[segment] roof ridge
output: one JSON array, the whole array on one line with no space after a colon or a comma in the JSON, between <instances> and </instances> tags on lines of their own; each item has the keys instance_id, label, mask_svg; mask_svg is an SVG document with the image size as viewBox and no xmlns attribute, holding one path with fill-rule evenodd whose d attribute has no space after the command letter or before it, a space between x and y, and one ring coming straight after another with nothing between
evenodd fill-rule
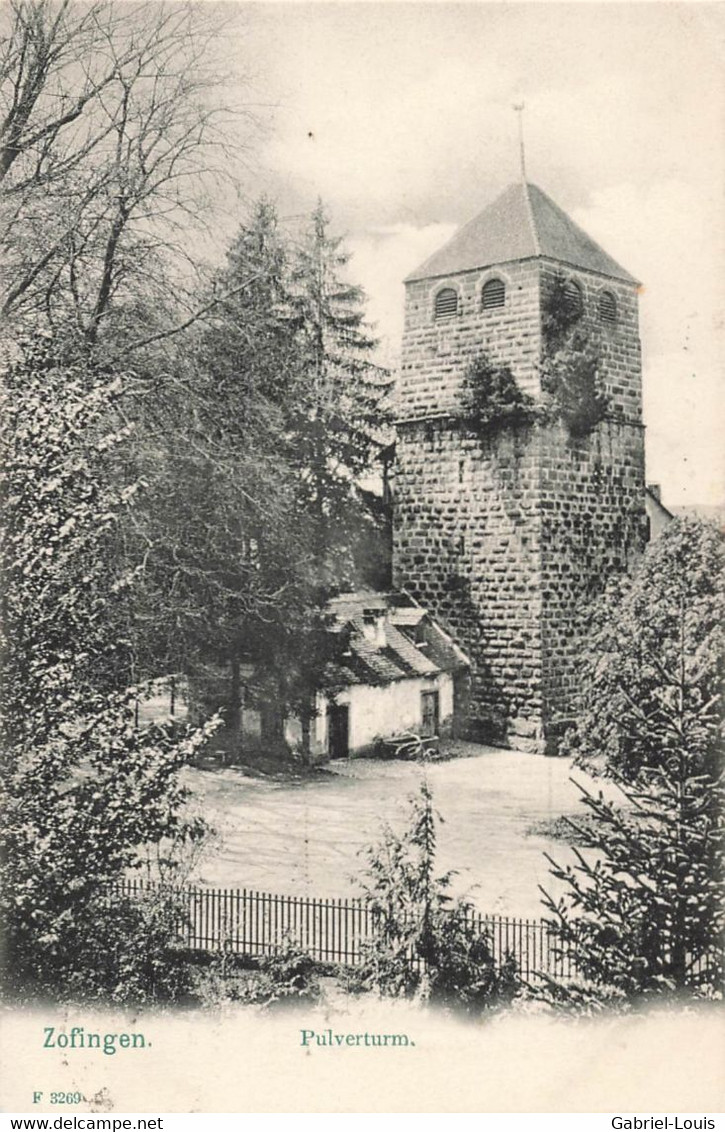
<instances>
[{"instance_id":1,"label":"roof ridge","mask_svg":"<svg viewBox=\"0 0 725 1132\"><path fill-rule=\"evenodd\" d=\"M534 216L533 207L530 194L531 183L524 179L523 186L527 214L529 221L536 256L541 256L541 247L537 228Z\"/></svg>"},{"instance_id":2,"label":"roof ridge","mask_svg":"<svg viewBox=\"0 0 725 1132\"><path fill-rule=\"evenodd\" d=\"M480 211L463 224L458 226L447 240L438 248L427 257L420 266L422 270L429 262L445 252L450 246L459 242L459 240L465 236L469 229L473 231L481 215ZM410 279L410 276L405 277Z\"/></svg>"},{"instance_id":3,"label":"roof ridge","mask_svg":"<svg viewBox=\"0 0 725 1132\"><path fill-rule=\"evenodd\" d=\"M582 268L596 272L610 278L615 278L639 285L639 280L619 264L610 253L579 224L547 193L537 185L531 184L530 187L535 190L549 207L555 211L561 218L565 225L579 237L583 243L602 256L606 267L594 267L570 262L570 266ZM568 262L564 256L555 254L543 250L539 253L546 258L558 259L562 262ZM618 270L616 274L612 271L612 267Z\"/></svg>"},{"instance_id":4,"label":"roof ridge","mask_svg":"<svg viewBox=\"0 0 725 1132\"><path fill-rule=\"evenodd\" d=\"M455 232L442 246L406 277L405 283L410 283L455 275L500 264L549 257L582 270L591 271L635 285L638 281L537 185L526 179L511 184L480 212Z\"/></svg>"}]
</instances>

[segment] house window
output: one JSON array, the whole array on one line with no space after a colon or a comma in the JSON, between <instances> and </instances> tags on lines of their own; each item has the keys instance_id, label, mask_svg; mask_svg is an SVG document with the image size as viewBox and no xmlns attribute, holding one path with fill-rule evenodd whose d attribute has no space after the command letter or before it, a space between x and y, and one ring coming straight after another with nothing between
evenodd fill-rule
<instances>
[{"instance_id":1,"label":"house window","mask_svg":"<svg viewBox=\"0 0 725 1132\"><path fill-rule=\"evenodd\" d=\"M564 290L564 305L567 313L577 316L581 314L583 306L581 287L573 280L569 280L565 283Z\"/></svg>"},{"instance_id":2,"label":"house window","mask_svg":"<svg viewBox=\"0 0 725 1132\"><path fill-rule=\"evenodd\" d=\"M506 289L503 280L496 278L487 281L482 290L482 308L486 310L505 306Z\"/></svg>"},{"instance_id":3,"label":"house window","mask_svg":"<svg viewBox=\"0 0 725 1132\"><path fill-rule=\"evenodd\" d=\"M602 322L612 323L616 323L617 319L617 306L615 297L610 291L604 291L600 294L599 301L599 317Z\"/></svg>"},{"instance_id":4,"label":"house window","mask_svg":"<svg viewBox=\"0 0 725 1132\"><path fill-rule=\"evenodd\" d=\"M439 290L435 297L435 319L447 318L456 314L458 309L458 291L454 288L449 287Z\"/></svg>"}]
</instances>

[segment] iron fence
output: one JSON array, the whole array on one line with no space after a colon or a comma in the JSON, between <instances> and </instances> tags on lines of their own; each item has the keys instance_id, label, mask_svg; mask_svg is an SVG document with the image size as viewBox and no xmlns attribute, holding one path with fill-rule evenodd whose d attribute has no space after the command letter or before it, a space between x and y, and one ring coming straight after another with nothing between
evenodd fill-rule
<instances>
[{"instance_id":1,"label":"iron fence","mask_svg":"<svg viewBox=\"0 0 725 1132\"><path fill-rule=\"evenodd\" d=\"M366 945L375 935L377 913L364 898L324 898L282 895L245 889L213 889L190 886L167 886L128 878L112 887L117 895L129 897L172 895L177 919L177 938L179 945L191 951L222 952L257 957L272 954L287 941L294 943L316 960L324 964L358 965L364 957ZM562 942L544 920L484 914L471 910L465 916L467 924L486 937L494 961L499 967L510 957L514 959L520 976L526 982L536 981L545 975L567 979L577 974L574 945ZM695 983L707 981L720 983L722 976L722 955L701 954L688 960L688 976Z\"/></svg>"},{"instance_id":2,"label":"iron fence","mask_svg":"<svg viewBox=\"0 0 725 1132\"><path fill-rule=\"evenodd\" d=\"M178 917L178 943L191 951L222 952L258 957L273 953L288 939L320 963L356 966L362 960L366 943L374 937L377 913L363 898L326 898L286 896L245 889L212 889L189 886L169 888L129 878L114 887L119 895L133 897L165 892L173 895ZM569 949L562 949L547 924L540 920L481 914L471 910L466 917L468 924L486 936L494 961L499 966L510 956L514 959L521 977L528 982L543 973L564 977L575 974L574 956Z\"/></svg>"}]
</instances>

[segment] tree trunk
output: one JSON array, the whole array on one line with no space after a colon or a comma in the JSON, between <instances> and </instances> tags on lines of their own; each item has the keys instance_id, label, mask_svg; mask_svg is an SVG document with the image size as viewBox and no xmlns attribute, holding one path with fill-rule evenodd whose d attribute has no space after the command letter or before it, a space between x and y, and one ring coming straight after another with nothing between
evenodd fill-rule
<instances>
[{"instance_id":1,"label":"tree trunk","mask_svg":"<svg viewBox=\"0 0 725 1132\"><path fill-rule=\"evenodd\" d=\"M227 725L229 733L232 751L236 754L241 748L241 687L240 664L238 656L234 653L230 662L231 675L230 682L230 692L227 717Z\"/></svg>"},{"instance_id":2,"label":"tree trunk","mask_svg":"<svg viewBox=\"0 0 725 1132\"><path fill-rule=\"evenodd\" d=\"M279 699L266 699L261 708L261 737L266 754L275 756L286 753L286 745L284 735L284 727L285 717Z\"/></svg>"},{"instance_id":3,"label":"tree trunk","mask_svg":"<svg viewBox=\"0 0 725 1132\"><path fill-rule=\"evenodd\" d=\"M303 710L301 717L302 743L302 750L306 762L311 762L311 752L310 748L311 742L311 713L307 710Z\"/></svg>"}]
</instances>

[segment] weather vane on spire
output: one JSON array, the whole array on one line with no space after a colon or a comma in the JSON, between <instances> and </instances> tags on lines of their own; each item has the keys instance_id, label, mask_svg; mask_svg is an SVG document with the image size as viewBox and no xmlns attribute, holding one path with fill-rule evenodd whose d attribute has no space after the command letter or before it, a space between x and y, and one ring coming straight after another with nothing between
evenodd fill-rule
<instances>
[{"instance_id":1,"label":"weather vane on spire","mask_svg":"<svg viewBox=\"0 0 725 1132\"><path fill-rule=\"evenodd\" d=\"M518 123L519 143L520 155L521 177L523 182L526 183L525 151L523 125L523 114L526 104L522 101L513 104L513 108L518 116Z\"/></svg>"}]
</instances>

